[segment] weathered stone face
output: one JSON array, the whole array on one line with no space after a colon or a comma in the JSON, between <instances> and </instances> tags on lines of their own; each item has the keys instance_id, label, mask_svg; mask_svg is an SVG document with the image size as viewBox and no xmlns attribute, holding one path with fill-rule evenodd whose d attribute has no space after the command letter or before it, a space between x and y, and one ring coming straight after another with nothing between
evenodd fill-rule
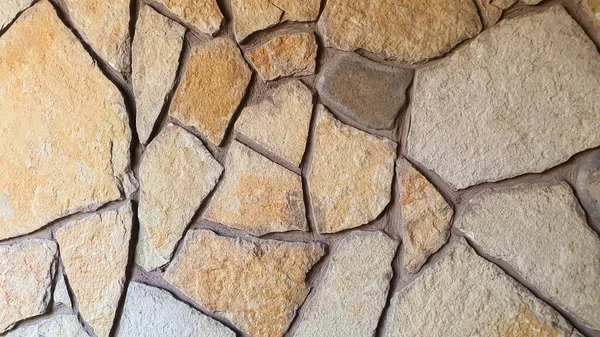
<instances>
[{"instance_id":1,"label":"weathered stone face","mask_svg":"<svg viewBox=\"0 0 600 337\"><path fill-rule=\"evenodd\" d=\"M584 6L590 13L594 19L594 24L597 29L600 29L600 0L584 0L583 2Z\"/></svg>"},{"instance_id":2,"label":"weathered stone face","mask_svg":"<svg viewBox=\"0 0 600 337\"><path fill-rule=\"evenodd\" d=\"M576 184L577 194L582 205L593 222L600 224L600 151L596 151L579 169L577 175Z\"/></svg>"},{"instance_id":3,"label":"weathered stone face","mask_svg":"<svg viewBox=\"0 0 600 337\"><path fill-rule=\"evenodd\" d=\"M476 3L480 10L482 20L485 27L490 27L496 24L502 15L504 10L507 9L516 3L519 0L476 0Z\"/></svg>"},{"instance_id":4,"label":"weathered stone face","mask_svg":"<svg viewBox=\"0 0 600 337\"><path fill-rule=\"evenodd\" d=\"M181 18L186 22L197 28L201 31L208 34L212 34L218 31L224 18L215 0L157 0L172 12Z\"/></svg>"},{"instance_id":5,"label":"weathered stone face","mask_svg":"<svg viewBox=\"0 0 600 337\"><path fill-rule=\"evenodd\" d=\"M0 5L0 30L7 26L17 15L20 11L24 10L32 4L32 0L4 0L3 4Z\"/></svg>"},{"instance_id":6,"label":"weathered stone face","mask_svg":"<svg viewBox=\"0 0 600 337\"><path fill-rule=\"evenodd\" d=\"M7 334L7 337L33 337L31 336L40 337L90 337L90 336L79 322L76 315L56 315L47 319L37 322L34 324L21 327Z\"/></svg>"},{"instance_id":7,"label":"weathered stone face","mask_svg":"<svg viewBox=\"0 0 600 337\"><path fill-rule=\"evenodd\" d=\"M61 274L56 282L56 285L54 290L53 299L54 304L58 304L63 305L69 308L72 308L72 302L70 298L69 292L68 292L64 275Z\"/></svg>"}]
</instances>

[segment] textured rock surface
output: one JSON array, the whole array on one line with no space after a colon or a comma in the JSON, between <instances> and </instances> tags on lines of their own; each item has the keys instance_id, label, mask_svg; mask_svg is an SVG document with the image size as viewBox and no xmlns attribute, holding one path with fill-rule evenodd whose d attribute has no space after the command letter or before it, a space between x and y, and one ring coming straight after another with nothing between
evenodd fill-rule
<instances>
[{"instance_id":1,"label":"textured rock surface","mask_svg":"<svg viewBox=\"0 0 600 337\"><path fill-rule=\"evenodd\" d=\"M496 24L502 15L504 10L507 9L516 3L519 0L476 0L476 3L480 10L482 20L485 27L490 27Z\"/></svg>"},{"instance_id":2,"label":"textured rock surface","mask_svg":"<svg viewBox=\"0 0 600 337\"><path fill-rule=\"evenodd\" d=\"M23 13L16 22L0 39L0 117L0 182L0 239L29 233L64 215L120 198L127 179L125 173L129 164L130 133L123 99L118 90L100 71L75 37L63 24L49 2L41 1Z\"/></svg>"},{"instance_id":3,"label":"textured rock surface","mask_svg":"<svg viewBox=\"0 0 600 337\"><path fill-rule=\"evenodd\" d=\"M59 229L55 234L59 247L61 257L69 283L76 299L80 313L92 328L98 337L107 337L111 329L123 286L128 258L132 219L131 206L125 206L118 210L96 214L87 218L70 223Z\"/></svg>"},{"instance_id":4,"label":"textured rock surface","mask_svg":"<svg viewBox=\"0 0 600 337\"><path fill-rule=\"evenodd\" d=\"M171 11L188 23L196 27L201 31L208 34L212 34L218 31L224 18L215 0L157 0L158 2L163 4Z\"/></svg>"},{"instance_id":5,"label":"textured rock surface","mask_svg":"<svg viewBox=\"0 0 600 337\"><path fill-rule=\"evenodd\" d=\"M428 258L446 243L450 235L450 223L453 213L452 208L432 184L405 159L399 159L397 168L400 185L400 202L404 227L403 239L404 255L404 267L411 272L417 272Z\"/></svg>"},{"instance_id":6,"label":"textured rock surface","mask_svg":"<svg viewBox=\"0 0 600 337\"><path fill-rule=\"evenodd\" d=\"M392 271L391 263L395 253L398 242L381 232L356 231L341 240L332 250L331 257L325 277L320 283L316 293L307 304L308 308L294 336L319 337L374 336L377 325L383 308L386 303Z\"/></svg>"},{"instance_id":7,"label":"textured rock surface","mask_svg":"<svg viewBox=\"0 0 600 337\"><path fill-rule=\"evenodd\" d=\"M140 225L140 232L138 244L136 251L136 263L146 270L152 270L161 266L169 261L176 245L203 200L215 186L223 170L222 166L215 160L204 146L200 140L180 127L171 124L166 127L150 144L147 148L139 170L141 189L138 213Z\"/></svg>"},{"instance_id":8,"label":"textured rock surface","mask_svg":"<svg viewBox=\"0 0 600 337\"><path fill-rule=\"evenodd\" d=\"M177 23L163 16L147 5L141 9L136 26L136 31L132 47L132 83L137 107L136 112L136 126L140 141L146 144L157 119L165 102L166 97L173 85L179 64L179 59L183 45L183 39L185 32L185 28Z\"/></svg>"},{"instance_id":9,"label":"textured rock surface","mask_svg":"<svg viewBox=\"0 0 600 337\"><path fill-rule=\"evenodd\" d=\"M285 160L296 166L300 166L306 146L313 106L311 91L300 82L295 80L286 83L274 89L270 97L255 105L247 107L243 110L235 125L236 130Z\"/></svg>"},{"instance_id":10,"label":"textured rock surface","mask_svg":"<svg viewBox=\"0 0 600 337\"><path fill-rule=\"evenodd\" d=\"M230 40L226 38L218 38L195 47L190 57L184 78L178 88L170 109L172 116L189 126L196 128L210 141L217 145L221 143L231 118L241 101L251 78L251 72L242 57L236 45Z\"/></svg>"},{"instance_id":11,"label":"textured rock surface","mask_svg":"<svg viewBox=\"0 0 600 337\"><path fill-rule=\"evenodd\" d=\"M579 151L600 145L600 123L597 99L600 95L600 57L595 47L575 21L560 7L553 7L541 13L505 21L480 35L472 42L449 57L417 73L408 146L408 155L440 175L443 179L459 189L485 181L495 181L530 172L539 172L563 162Z\"/></svg>"},{"instance_id":12,"label":"textured rock surface","mask_svg":"<svg viewBox=\"0 0 600 337\"><path fill-rule=\"evenodd\" d=\"M351 52L328 63L317 79L316 86L320 96L328 107L349 117L357 122L374 129L388 129L392 128L399 112L406 102L406 91L412 81L414 70L381 65Z\"/></svg>"},{"instance_id":13,"label":"textured rock surface","mask_svg":"<svg viewBox=\"0 0 600 337\"><path fill-rule=\"evenodd\" d=\"M268 81L276 79L280 77L309 75L315 73L317 49L318 48L315 37L313 33L294 33L296 34L281 35L270 40L255 50L247 53L247 57L260 76L264 81Z\"/></svg>"},{"instance_id":14,"label":"textured rock surface","mask_svg":"<svg viewBox=\"0 0 600 337\"><path fill-rule=\"evenodd\" d=\"M68 292L65 279L63 275L59 275L54 291L53 298L54 304L61 304L69 308L72 308L72 302L70 298L69 292Z\"/></svg>"},{"instance_id":15,"label":"textured rock surface","mask_svg":"<svg viewBox=\"0 0 600 337\"><path fill-rule=\"evenodd\" d=\"M575 197L566 183L540 183L513 187L487 190L469 200L469 209L457 219L455 225L488 254L509 263L513 267L529 282L545 296L573 315L584 324L596 330L600 330L600 238L588 227Z\"/></svg>"},{"instance_id":16,"label":"textured rock surface","mask_svg":"<svg viewBox=\"0 0 600 337\"><path fill-rule=\"evenodd\" d=\"M52 281L55 269L54 265L57 251L56 243L49 240L31 239L12 245L0 245L0 333L10 329L13 324L27 318L46 312L50 299Z\"/></svg>"},{"instance_id":17,"label":"textured rock surface","mask_svg":"<svg viewBox=\"0 0 600 337\"><path fill-rule=\"evenodd\" d=\"M256 235L260 235L271 232L281 232L293 230L308 230L305 214L301 177L295 173L273 162L235 140L230 146L225 165L225 171L223 180L215 192L205 213L203 218L235 228L248 231Z\"/></svg>"},{"instance_id":18,"label":"textured rock surface","mask_svg":"<svg viewBox=\"0 0 600 337\"><path fill-rule=\"evenodd\" d=\"M7 334L7 337L90 337L78 320L76 315L55 315L53 317L36 322L34 324L21 327Z\"/></svg>"},{"instance_id":19,"label":"textured rock surface","mask_svg":"<svg viewBox=\"0 0 600 337\"><path fill-rule=\"evenodd\" d=\"M446 1L430 0L417 1L409 0L390 1L384 0L329 0L319 20L319 29L327 46L348 51L364 49L384 57L412 63L439 56L447 52L463 40L473 37L481 30L481 24L476 6L472 0L450 0Z\"/></svg>"},{"instance_id":20,"label":"textured rock surface","mask_svg":"<svg viewBox=\"0 0 600 337\"><path fill-rule=\"evenodd\" d=\"M221 237L209 231L201 230L192 230L186 237L181 251L167 269L164 278L202 306L228 319L239 328L252 337L268 337L283 336L295 314L296 309L303 303L309 291L305 283L305 276L311 268L324 254L323 246L315 243L297 243L268 240L231 238Z\"/></svg>"},{"instance_id":21,"label":"textured rock surface","mask_svg":"<svg viewBox=\"0 0 600 337\"><path fill-rule=\"evenodd\" d=\"M578 194L579 200L589 216L599 224L600 224L600 151L597 151L585 164L581 166L577 176L576 186Z\"/></svg>"},{"instance_id":22,"label":"textured rock surface","mask_svg":"<svg viewBox=\"0 0 600 337\"><path fill-rule=\"evenodd\" d=\"M396 157L396 144L386 139L381 139L349 126L343 124L337 120L323 107L319 105L317 120L312 168L309 178L309 189L318 229L322 233L331 233L346 229L357 227L374 219L380 214L390 201L392 180L394 172L394 161Z\"/></svg>"},{"instance_id":23,"label":"textured rock surface","mask_svg":"<svg viewBox=\"0 0 600 337\"><path fill-rule=\"evenodd\" d=\"M594 19L595 28L600 29L600 0L584 0L583 2L584 6L591 14Z\"/></svg>"},{"instance_id":24,"label":"textured rock surface","mask_svg":"<svg viewBox=\"0 0 600 337\"><path fill-rule=\"evenodd\" d=\"M122 320L116 337L136 337L140 336L149 337L189 336L216 337L236 337L235 333L220 323L179 301L166 291L139 283L131 282L128 288Z\"/></svg>"},{"instance_id":25,"label":"textured rock surface","mask_svg":"<svg viewBox=\"0 0 600 337\"><path fill-rule=\"evenodd\" d=\"M0 6L0 30L6 26L16 17L18 13L24 10L32 4L32 0L5 0Z\"/></svg>"},{"instance_id":26,"label":"textured rock surface","mask_svg":"<svg viewBox=\"0 0 600 337\"><path fill-rule=\"evenodd\" d=\"M454 336L572 336L580 336L560 315L504 273L501 269L477 256L473 250L465 244L458 244L441 260L426 271L410 285L395 295L391 302L389 323L384 336L390 337L401 336L427 336L431 337Z\"/></svg>"}]
</instances>

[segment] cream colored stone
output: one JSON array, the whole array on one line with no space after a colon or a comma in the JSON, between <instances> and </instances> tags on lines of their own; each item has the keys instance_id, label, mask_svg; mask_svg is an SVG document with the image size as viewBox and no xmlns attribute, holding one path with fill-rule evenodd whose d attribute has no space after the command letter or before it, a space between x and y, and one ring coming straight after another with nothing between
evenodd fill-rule
<instances>
[{"instance_id":1,"label":"cream colored stone","mask_svg":"<svg viewBox=\"0 0 600 337\"><path fill-rule=\"evenodd\" d=\"M0 6L0 30L7 26L17 15L20 12L24 10L32 4L32 0L3 0L3 2Z\"/></svg>"},{"instance_id":2,"label":"cream colored stone","mask_svg":"<svg viewBox=\"0 0 600 337\"><path fill-rule=\"evenodd\" d=\"M90 337L78 320L76 315L55 315L50 318L22 327L8 333L6 337Z\"/></svg>"},{"instance_id":3,"label":"cream colored stone","mask_svg":"<svg viewBox=\"0 0 600 337\"><path fill-rule=\"evenodd\" d=\"M139 170L141 186L138 214L140 225L139 241L136 250L136 263L146 270L152 270L166 264L171 258L175 246L182 236L187 226L203 200L215 186L223 170L222 166L214 159L199 139L178 126L168 125L147 147Z\"/></svg>"},{"instance_id":4,"label":"cream colored stone","mask_svg":"<svg viewBox=\"0 0 600 337\"><path fill-rule=\"evenodd\" d=\"M314 150L312 166L309 178L309 189L318 229L322 233L331 233L350 228L354 228L367 223L377 217L389 203L391 196L391 188L394 171L394 163L396 156L396 144L386 139L382 139L341 123L332 116L323 106L318 106Z\"/></svg>"},{"instance_id":5,"label":"cream colored stone","mask_svg":"<svg viewBox=\"0 0 600 337\"><path fill-rule=\"evenodd\" d=\"M72 309L72 303L66 284L65 277L61 274L58 278L56 283L54 292L53 297L54 304L60 304Z\"/></svg>"},{"instance_id":6,"label":"cream colored stone","mask_svg":"<svg viewBox=\"0 0 600 337\"><path fill-rule=\"evenodd\" d=\"M203 307L229 320L240 329L252 337L276 337L283 336L294 316L297 309L304 301L309 291L305 283L305 276L311 268L324 254L324 248L319 244L255 239L250 237L246 239L221 237L209 231L201 230L191 230L186 237L181 251L167 269L164 278Z\"/></svg>"},{"instance_id":7,"label":"cream colored stone","mask_svg":"<svg viewBox=\"0 0 600 337\"><path fill-rule=\"evenodd\" d=\"M165 102L166 98L173 86L179 64L179 60L183 45L183 40L185 32L185 28L177 23L161 15L149 6L145 6L141 9L136 26L136 31L132 46L132 82L136 103L136 126L140 141L145 144L148 142L152 130Z\"/></svg>"},{"instance_id":8,"label":"cream colored stone","mask_svg":"<svg viewBox=\"0 0 600 337\"><path fill-rule=\"evenodd\" d=\"M0 239L22 235L33 231L62 216L93 207L121 198L128 183L129 149L131 138L124 102L119 90L105 77L72 33L64 26L50 3L43 0L24 12L14 24L0 38L0 138Z\"/></svg>"},{"instance_id":9,"label":"cream colored stone","mask_svg":"<svg viewBox=\"0 0 600 337\"><path fill-rule=\"evenodd\" d=\"M205 219L231 227L244 230L257 235L273 232L282 232L294 230L308 231L308 227L305 215L301 177L297 174L273 162L235 140L230 146L225 165L225 171L223 180L214 194L204 215Z\"/></svg>"},{"instance_id":10,"label":"cream colored stone","mask_svg":"<svg viewBox=\"0 0 600 337\"><path fill-rule=\"evenodd\" d=\"M187 125L196 128L210 141L218 146L222 141L230 120L245 94L246 89L251 79L251 71L244 61L239 50L233 41L226 38L218 38L195 47L190 57L185 76L178 88L171 106L171 115Z\"/></svg>"},{"instance_id":11,"label":"cream colored stone","mask_svg":"<svg viewBox=\"0 0 600 337\"><path fill-rule=\"evenodd\" d=\"M201 31L208 34L212 34L218 31L224 18L215 0L157 0L186 22L196 27Z\"/></svg>"},{"instance_id":12,"label":"cream colored stone","mask_svg":"<svg viewBox=\"0 0 600 337\"><path fill-rule=\"evenodd\" d=\"M30 239L13 245L0 245L0 333L7 331L16 323L27 318L45 313L48 307L51 295L52 280L55 272L55 263L57 250L56 243L50 240Z\"/></svg>"},{"instance_id":13,"label":"cream colored stone","mask_svg":"<svg viewBox=\"0 0 600 337\"><path fill-rule=\"evenodd\" d=\"M236 130L285 160L298 167L301 163L306 146L313 106L312 101L312 92L300 82L296 80L286 83L274 89L270 97L253 106L246 107L242 112L235 125Z\"/></svg>"},{"instance_id":14,"label":"cream colored stone","mask_svg":"<svg viewBox=\"0 0 600 337\"><path fill-rule=\"evenodd\" d=\"M56 231L55 236L59 245L60 254L68 280L77 302L80 313L92 328L98 337L107 337L112 327L117 307L122 291L128 259L132 220L131 206L127 205L116 211L109 211L93 215L87 218L70 223Z\"/></svg>"}]
</instances>

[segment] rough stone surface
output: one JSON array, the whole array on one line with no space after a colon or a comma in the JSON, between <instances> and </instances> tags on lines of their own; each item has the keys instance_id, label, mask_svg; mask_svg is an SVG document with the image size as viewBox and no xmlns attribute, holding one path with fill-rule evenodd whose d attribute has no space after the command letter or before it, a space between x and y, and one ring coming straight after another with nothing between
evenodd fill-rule
<instances>
[{"instance_id":1,"label":"rough stone surface","mask_svg":"<svg viewBox=\"0 0 600 337\"><path fill-rule=\"evenodd\" d=\"M218 31L224 18L215 0L157 0L172 12L181 18L186 22L196 27L201 31L208 34L212 34Z\"/></svg>"},{"instance_id":2,"label":"rough stone surface","mask_svg":"<svg viewBox=\"0 0 600 337\"><path fill-rule=\"evenodd\" d=\"M398 68L378 64L354 53L350 53L327 63L317 80L316 87L320 96L328 107L349 117L359 123L373 129L388 129L392 128L399 112L406 102L406 91L413 78L414 70Z\"/></svg>"},{"instance_id":3,"label":"rough stone surface","mask_svg":"<svg viewBox=\"0 0 600 337\"><path fill-rule=\"evenodd\" d=\"M431 0L416 1L412 0L389 1L385 0L329 0L319 20L319 29L327 46L348 51L363 49L378 54L383 57L411 63L425 60L443 55L462 41L478 34L481 29L481 24L476 6L472 0L449 0L445 1Z\"/></svg>"},{"instance_id":4,"label":"rough stone surface","mask_svg":"<svg viewBox=\"0 0 600 337\"><path fill-rule=\"evenodd\" d=\"M597 29L600 29L600 0L584 0L583 2L584 6L591 14L594 20L594 24Z\"/></svg>"},{"instance_id":5,"label":"rough stone surface","mask_svg":"<svg viewBox=\"0 0 600 337\"><path fill-rule=\"evenodd\" d=\"M585 164L581 166L577 175L577 180L576 184L579 200L589 216L599 224L600 224L600 150L598 150Z\"/></svg>"},{"instance_id":6,"label":"rough stone surface","mask_svg":"<svg viewBox=\"0 0 600 337\"><path fill-rule=\"evenodd\" d=\"M515 4L519 0L476 0L476 3L480 10L482 20L485 27L490 27L496 24L502 15L503 11Z\"/></svg>"},{"instance_id":7,"label":"rough stone surface","mask_svg":"<svg viewBox=\"0 0 600 337\"><path fill-rule=\"evenodd\" d=\"M52 281L55 269L54 265L57 251L56 243L49 240L31 239L12 245L0 245L0 333L9 330L16 323L24 319L46 312L50 299Z\"/></svg>"},{"instance_id":8,"label":"rough stone surface","mask_svg":"<svg viewBox=\"0 0 600 337\"><path fill-rule=\"evenodd\" d=\"M67 288L65 279L63 275L59 275L54 291L53 298L54 304L60 304L72 309L72 302Z\"/></svg>"},{"instance_id":9,"label":"rough stone surface","mask_svg":"<svg viewBox=\"0 0 600 337\"><path fill-rule=\"evenodd\" d=\"M178 126L168 125L147 148L139 170L141 189L138 213L140 225L140 232L136 254L136 263L146 270L152 270L166 264L171 258L175 246L182 236L187 226L203 200L215 186L223 170L222 166L214 159L199 139Z\"/></svg>"},{"instance_id":10,"label":"rough stone surface","mask_svg":"<svg viewBox=\"0 0 600 337\"><path fill-rule=\"evenodd\" d=\"M210 231L200 230L192 230L186 237L181 251L167 269L164 278L202 306L226 318L251 337L278 337L284 334L295 314L296 309L303 303L309 291L305 283L305 276L311 268L324 254L324 249L321 244L252 239L237 239L218 236Z\"/></svg>"},{"instance_id":11,"label":"rough stone surface","mask_svg":"<svg viewBox=\"0 0 600 337\"><path fill-rule=\"evenodd\" d=\"M561 336L570 337L581 336L560 315L508 276L498 267L477 256L475 252L464 243L458 243L451 251L433 266L425 271L418 279L395 295L391 302L390 315L384 336L388 337L411 336L427 336L431 337L454 336L490 336L494 337L513 336Z\"/></svg>"},{"instance_id":12,"label":"rough stone surface","mask_svg":"<svg viewBox=\"0 0 600 337\"><path fill-rule=\"evenodd\" d=\"M145 6L141 9L136 26L136 31L132 47L132 82L136 103L136 126L140 141L146 145L156 121L165 102L166 97L173 85L179 64L179 60L182 48L185 31L184 27L158 13L149 6Z\"/></svg>"},{"instance_id":13,"label":"rough stone surface","mask_svg":"<svg viewBox=\"0 0 600 337\"><path fill-rule=\"evenodd\" d=\"M7 337L90 337L78 320L76 315L56 315L50 318L45 319L28 326L21 327L7 334Z\"/></svg>"},{"instance_id":14,"label":"rough stone surface","mask_svg":"<svg viewBox=\"0 0 600 337\"><path fill-rule=\"evenodd\" d=\"M392 239L382 232L356 231L341 240L332 250L331 257L325 277L320 283L316 293L307 304L308 308L294 336L319 337L374 336L381 312L386 303L390 280L392 276L392 262L398 242Z\"/></svg>"},{"instance_id":15,"label":"rough stone surface","mask_svg":"<svg viewBox=\"0 0 600 337\"><path fill-rule=\"evenodd\" d=\"M453 213L452 208L432 184L405 159L399 159L397 168L400 185L400 203L404 225L403 236L404 258L404 267L411 272L417 272L428 258L446 243L450 235L450 224Z\"/></svg>"},{"instance_id":16,"label":"rough stone surface","mask_svg":"<svg viewBox=\"0 0 600 337\"><path fill-rule=\"evenodd\" d=\"M235 333L220 323L179 301L166 291L139 283L131 282L128 288L123 316L116 337L170 337L198 336L207 337L236 337Z\"/></svg>"},{"instance_id":17,"label":"rough stone surface","mask_svg":"<svg viewBox=\"0 0 600 337\"><path fill-rule=\"evenodd\" d=\"M317 49L318 48L314 33L294 33L296 34L281 35L270 40L258 48L246 54L249 60L260 76L265 81L273 80L281 77L310 75L315 73Z\"/></svg>"},{"instance_id":18,"label":"rough stone surface","mask_svg":"<svg viewBox=\"0 0 600 337\"><path fill-rule=\"evenodd\" d=\"M270 97L255 105L247 107L243 110L235 125L235 129L283 159L296 166L300 166L306 146L313 106L311 91L300 82L295 80L286 83L274 89Z\"/></svg>"},{"instance_id":19,"label":"rough stone surface","mask_svg":"<svg viewBox=\"0 0 600 337\"><path fill-rule=\"evenodd\" d=\"M469 200L469 209L457 219L455 225L488 254L506 262L545 296L573 315L582 323L596 330L600 330L600 238L588 227L577 200L566 183L539 183L535 184L486 190Z\"/></svg>"},{"instance_id":20,"label":"rough stone surface","mask_svg":"<svg viewBox=\"0 0 600 337\"><path fill-rule=\"evenodd\" d=\"M323 107L319 105L317 119L312 167L309 178L309 189L318 229L322 233L331 233L346 229L357 227L374 219L380 214L390 201L396 154L396 144L389 140L376 137L354 128L343 124L337 120Z\"/></svg>"},{"instance_id":21,"label":"rough stone surface","mask_svg":"<svg viewBox=\"0 0 600 337\"><path fill-rule=\"evenodd\" d=\"M225 171L223 179L213 196L204 215L205 219L223 224L234 228L246 230L256 235L260 235L271 232L281 232L295 230L307 231L308 227L305 215L301 177L295 173L273 162L235 140L230 146L225 165Z\"/></svg>"},{"instance_id":22,"label":"rough stone surface","mask_svg":"<svg viewBox=\"0 0 600 337\"><path fill-rule=\"evenodd\" d=\"M41 1L23 13L16 22L0 38L0 117L0 222L0 239L22 235L33 231L62 216L120 198L126 185L129 160L130 131L123 99L119 91L102 73L75 37L63 24L49 2Z\"/></svg>"},{"instance_id":23,"label":"rough stone surface","mask_svg":"<svg viewBox=\"0 0 600 337\"><path fill-rule=\"evenodd\" d=\"M70 223L59 229L55 234L59 247L61 257L68 280L78 304L79 312L92 328L98 337L107 337L112 327L115 314L122 291L128 259L132 220L131 206L127 205L116 211L109 211L91 216L87 218Z\"/></svg>"},{"instance_id":24,"label":"rough stone surface","mask_svg":"<svg viewBox=\"0 0 600 337\"><path fill-rule=\"evenodd\" d=\"M17 15L20 12L24 10L32 4L32 0L5 0L0 6L0 30L7 26Z\"/></svg>"},{"instance_id":25,"label":"rough stone surface","mask_svg":"<svg viewBox=\"0 0 600 337\"><path fill-rule=\"evenodd\" d=\"M504 21L481 35L452 55L431 66L417 72L415 83L416 90L413 103L411 125L408 141L408 156L434 171L457 189L487 181L496 181L530 172L540 172L565 161L577 152L600 145L600 106L596 103L600 94L600 57L594 45L577 24L562 7L553 7L540 13Z\"/></svg>"},{"instance_id":26,"label":"rough stone surface","mask_svg":"<svg viewBox=\"0 0 600 337\"><path fill-rule=\"evenodd\" d=\"M219 145L223 139L230 120L245 94L246 88L251 80L251 71L245 63L237 46L230 40L226 38L218 38L195 47L187 65L185 76L178 88L170 109L172 116L189 126L196 128L211 142Z\"/></svg>"}]
</instances>

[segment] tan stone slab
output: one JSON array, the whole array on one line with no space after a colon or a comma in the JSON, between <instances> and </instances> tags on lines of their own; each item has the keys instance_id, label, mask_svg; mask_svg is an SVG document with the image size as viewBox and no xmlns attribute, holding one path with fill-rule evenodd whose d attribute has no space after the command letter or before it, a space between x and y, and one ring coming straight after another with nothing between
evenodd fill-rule
<instances>
[{"instance_id":1,"label":"tan stone slab","mask_svg":"<svg viewBox=\"0 0 600 337\"><path fill-rule=\"evenodd\" d=\"M0 4L0 30L7 26L17 15L20 12L24 10L32 4L32 0L4 0L2 4Z\"/></svg>"},{"instance_id":2,"label":"tan stone slab","mask_svg":"<svg viewBox=\"0 0 600 337\"><path fill-rule=\"evenodd\" d=\"M167 268L164 278L203 307L229 320L240 329L252 337L276 337L283 336L294 316L297 309L304 301L309 291L305 283L306 274L325 253L322 245L315 243L288 242L250 238L240 239L222 237L205 230L192 230L186 236L182 249L171 265Z\"/></svg>"},{"instance_id":3,"label":"tan stone slab","mask_svg":"<svg viewBox=\"0 0 600 337\"><path fill-rule=\"evenodd\" d=\"M66 284L65 278L62 274L57 277L57 279L53 295L53 302L56 306L58 304L63 305L69 308L72 308L72 303Z\"/></svg>"},{"instance_id":4,"label":"tan stone slab","mask_svg":"<svg viewBox=\"0 0 600 337\"><path fill-rule=\"evenodd\" d=\"M482 21L485 27L490 27L496 24L499 20L503 13L503 11L515 4L519 0L476 0L476 3L480 10Z\"/></svg>"},{"instance_id":5,"label":"tan stone slab","mask_svg":"<svg viewBox=\"0 0 600 337\"><path fill-rule=\"evenodd\" d=\"M175 14L181 18L186 22L196 27L201 31L208 34L213 34L219 30L224 18L215 0L157 0Z\"/></svg>"},{"instance_id":6,"label":"tan stone slab","mask_svg":"<svg viewBox=\"0 0 600 337\"><path fill-rule=\"evenodd\" d=\"M281 20L298 21L302 22L307 21L315 21L318 16L321 4L321 0L308 0L304 1L290 0L269 0L273 5L283 10L284 11L283 16Z\"/></svg>"},{"instance_id":7,"label":"tan stone slab","mask_svg":"<svg viewBox=\"0 0 600 337\"><path fill-rule=\"evenodd\" d=\"M33 231L62 216L93 207L121 198L128 184L129 149L131 138L124 101L119 91L102 73L75 37L62 23L51 4L44 0L24 12L5 34L0 37L0 117L0 226L0 239L22 235Z\"/></svg>"},{"instance_id":8,"label":"tan stone slab","mask_svg":"<svg viewBox=\"0 0 600 337\"><path fill-rule=\"evenodd\" d=\"M90 337L78 320L76 315L56 315L49 318L17 329L8 333L6 337L84 337Z\"/></svg>"},{"instance_id":9,"label":"tan stone slab","mask_svg":"<svg viewBox=\"0 0 600 337\"><path fill-rule=\"evenodd\" d=\"M594 20L594 24L597 29L600 29L600 0L583 0L583 4L584 8L588 10L592 16Z\"/></svg>"}]
</instances>

